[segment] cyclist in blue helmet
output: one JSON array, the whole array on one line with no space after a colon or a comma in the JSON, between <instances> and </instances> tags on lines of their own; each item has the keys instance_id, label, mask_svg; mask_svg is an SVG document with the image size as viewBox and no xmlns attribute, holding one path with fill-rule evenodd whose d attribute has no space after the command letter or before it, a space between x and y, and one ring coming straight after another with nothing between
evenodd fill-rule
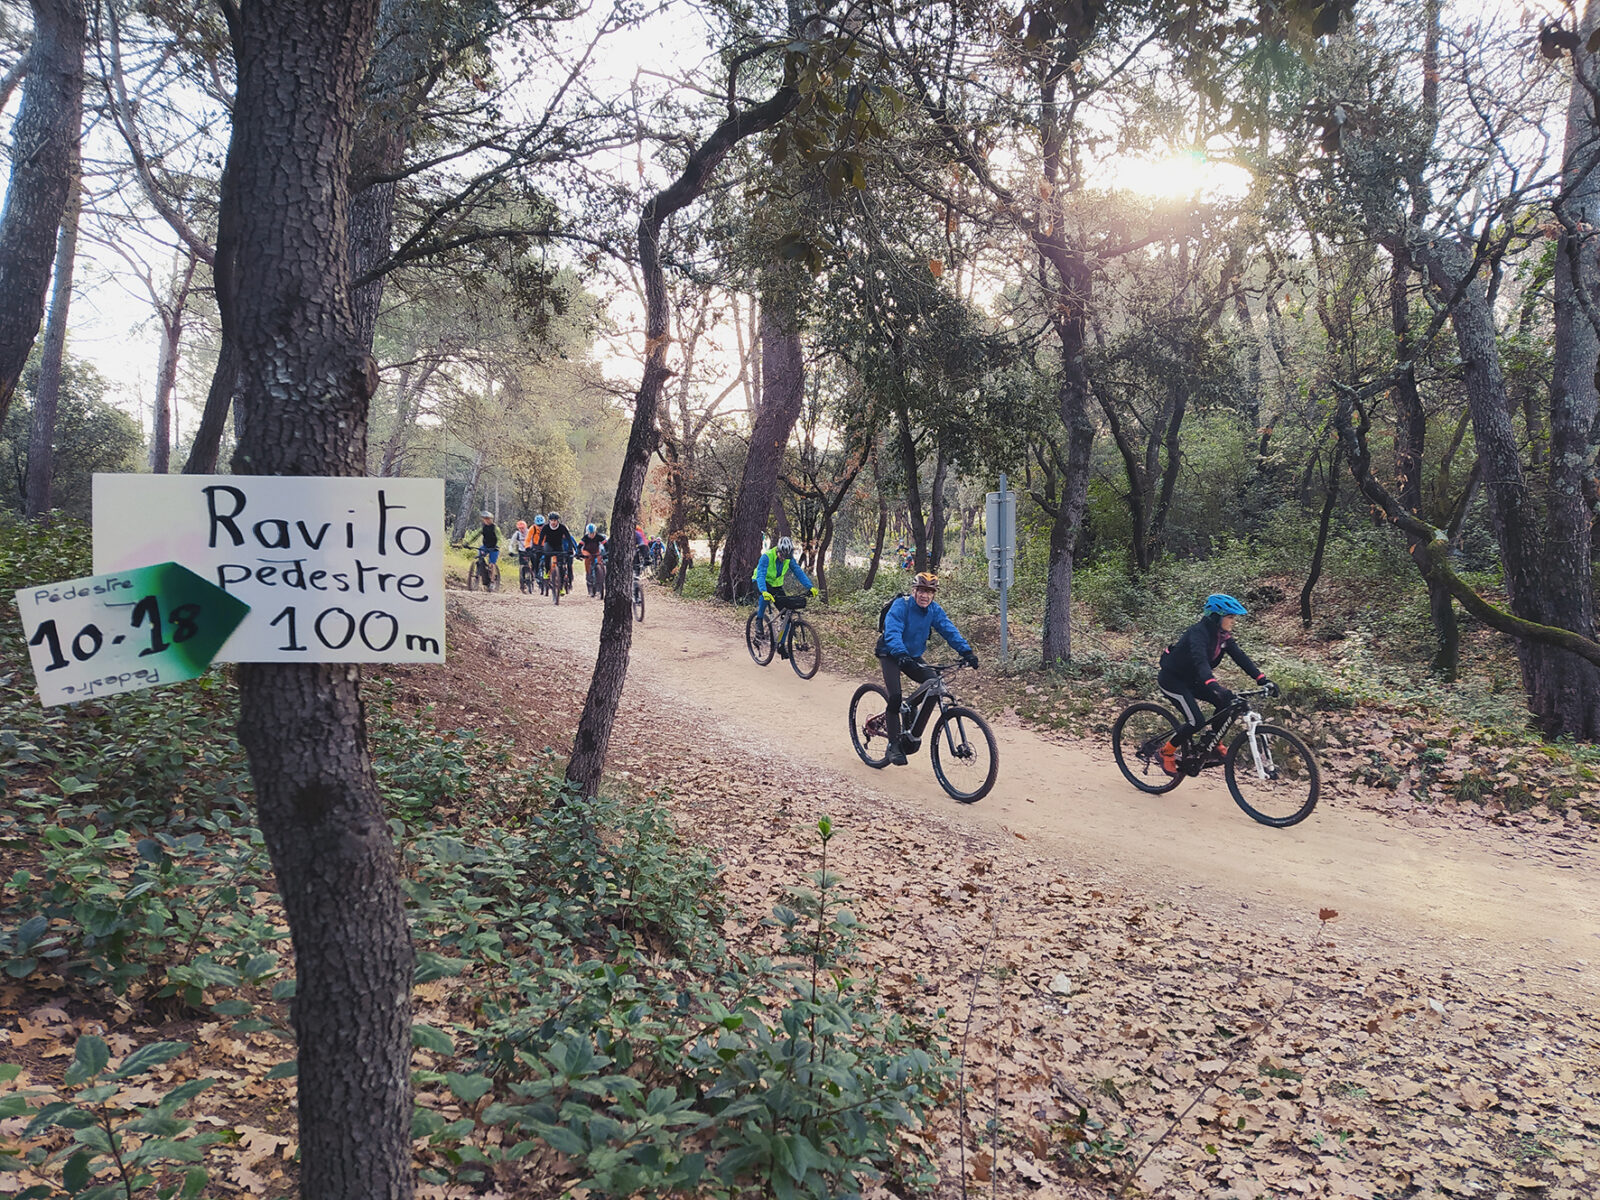
<instances>
[{"instance_id":1,"label":"cyclist in blue helmet","mask_svg":"<svg viewBox=\"0 0 1600 1200\"><path fill-rule=\"evenodd\" d=\"M1203 617L1185 631L1161 653L1157 683L1161 691L1176 703L1185 722L1162 749L1161 766L1168 775L1178 774L1177 762L1191 736L1207 722L1197 702L1203 699L1216 707L1212 721L1234 701L1233 693L1217 681L1214 670L1225 653L1261 685L1273 690L1274 685L1236 642L1233 635L1237 619L1248 614L1245 605L1230 595L1215 592L1205 599Z\"/></svg>"}]
</instances>

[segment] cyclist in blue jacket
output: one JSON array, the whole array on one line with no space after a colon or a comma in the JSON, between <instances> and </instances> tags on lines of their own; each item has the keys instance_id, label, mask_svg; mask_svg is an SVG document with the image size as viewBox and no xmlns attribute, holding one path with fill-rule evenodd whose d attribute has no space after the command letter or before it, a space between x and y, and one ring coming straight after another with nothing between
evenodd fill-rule
<instances>
[{"instance_id":1,"label":"cyclist in blue jacket","mask_svg":"<svg viewBox=\"0 0 1600 1200\"><path fill-rule=\"evenodd\" d=\"M1206 598L1202 619L1184 631L1160 656L1157 683L1160 690L1177 705L1185 722L1161 749L1161 766L1168 775L1177 775L1179 760L1190 737L1207 723L1197 702L1203 699L1216 707L1218 715L1234 701L1233 693L1217 681L1214 670L1225 654L1273 695L1277 689L1237 643L1233 635L1237 618L1249 614L1242 603L1230 595L1215 593Z\"/></svg>"},{"instance_id":2,"label":"cyclist in blue jacket","mask_svg":"<svg viewBox=\"0 0 1600 1200\"><path fill-rule=\"evenodd\" d=\"M901 745L900 713L902 698L901 674L920 684L934 674L921 661L930 633L937 632L970 668L978 667L977 656L945 612L934 600L938 585L937 575L931 571L916 575L911 596L901 596L892 602L884 617L883 631L875 648L888 694L886 717L889 748L888 763L906 766L907 759Z\"/></svg>"}]
</instances>

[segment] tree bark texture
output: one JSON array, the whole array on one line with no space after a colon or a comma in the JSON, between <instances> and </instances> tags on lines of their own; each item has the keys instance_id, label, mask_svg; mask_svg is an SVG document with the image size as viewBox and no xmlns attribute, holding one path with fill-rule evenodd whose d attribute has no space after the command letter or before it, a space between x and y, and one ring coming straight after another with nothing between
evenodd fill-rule
<instances>
[{"instance_id":1,"label":"tree bark texture","mask_svg":"<svg viewBox=\"0 0 1600 1200\"><path fill-rule=\"evenodd\" d=\"M939 569L945 553L945 527L947 520L947 510L945 491L947 462L941 447L937 454L930 499L930 524L929 569L935 571Z\"/></svg>"},{"instance_id":2,"label":"tree bark texture","mask_svg":"<svg viewBox=\"0 0 1600 1200\"><path fill-rule=\"evenodd\" d=\"M1600 6L1590 0L1581 19L1567 120L1562 201L1556 205L1562 232L1557 245L1554 281L1555 316L1542 581L1544 589L1539 620L1592 638L1596 632L1593 575L1593 495L1596 463L1597 367L1600 349L1593 310L1600 304L1600 267L1595 257L1600 245L1600 124L1591 92L1600 62L1583 48L1596 27ZM1532 678L1535 713L1546 728L1600 740L1600 673L1593 665L1549 648L1530 646L1523 671Z\"/></svg>"},{"instance_id":3,"label":"tree bark texture","mask_svg":"<svg viewBox=\"0 0 1600 1200\"><path fill-rule=\"evenodd\" d=\"M410 992L415 961L389 832L368 755L358 669L344 665L241 664L240 739L250 757L261 824L291 929L299 983L291 1014L298 1042L299 1194L309 1200L403 1200L411 1196ZM247 0L230 18L238 75L230 156L238 237L236 312L240 354L241 439L233 464L236 473L319 476L364 474L368 409L377 381L375 365L359 337L350 297L347 235L348 175L357 93L376 18L377 0Z\"/></svg>"},{"instance_id":4,"label":"tree bark texture","mask_svg":"<svg viewBox=\"0 0 1600 1200\"><path fill-rule=\"evenodd\" d=\"M19 112L12 131L10 180L0 224L0 360L0 423L4 420L42 321L59 232L75 177L81 132L86 18L83 0L30 0L35 32Z\"/></svg>"},{"instance_id":5,"label":"tree bark texture","mask_svg":"<svg viewBox=\"0 0 1600 1200\"><path fill-rule=\"evenodd\" d=\"M26 477L25 514L31 520L46 518L51 508L51 493L55 466L54 445L65 342L69 317L81 204L78 145L73 146L73 178L57 242L52 291L31 418Z\"/></svg>"},{"instance_id":6,"label":"tree bark texture","mask_svg":"<svg viewBox=\"0 0 1600 1200\"><path fill-rule=\"evenodd\" d=\"M660 254L661 231L670 217L701 195L721 161L741 141L776 125L799 103L800 93L787 81L765 101L728 116L690 156L679 178L645 204L638 228L639 261L646 297L646 360L612 511L610 528L614 531L632 530L637 523L640 499L658 434L657 423L662 393L668 376L669 303ZM611 735L626 677L632 637L631 571L619 570L608 573L603 602L599 649L565 777L584 796L596 795L602 780Z\"/></svg>"},{"instance_id":7,"label":"tree bark texture","mask_svg":"<svg viewBox=\"0 0 1600 1200\"><path fill-rule=\"evenodd\" d=\"M742 596L751 586L750 578L759 557L767 519L778 499L778 481L786 448L804 399L804 366L798 321L792 302L786 303L781 292L763 297L760 320L762 374L761 401L754 424L729 527L717 589L718 598L730 602Z\"/></svg>"}]
</instances>

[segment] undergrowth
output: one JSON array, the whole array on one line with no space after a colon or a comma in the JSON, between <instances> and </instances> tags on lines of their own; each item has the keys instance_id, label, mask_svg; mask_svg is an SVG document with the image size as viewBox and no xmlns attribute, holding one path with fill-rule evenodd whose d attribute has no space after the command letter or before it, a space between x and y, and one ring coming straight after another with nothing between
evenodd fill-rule
<instances>
[{"instance_id":1,"label":"undergrowth","mask_svg":"<svg viewBox=\"0 0 1600 1200\"><path fill-rule=\"evenodd\" d=\"M437 710L409 708L382 679L366 687L375 775L390 812L418 956L419 1020L415 1027L418 1167L424 1181L471 1190L559 1185L599 1193L845 1197L881 1181L903 1193L929 1184L933 1167L918 1143L907 1139L952 1080L943 1031L910 1025L880 1004L871 975L853 967L854 924L824 857L832 825L818 823L822 866L768 922L773 942L766 955L730 947L720 932L727 913L714 862L677 829L659 797L585 799L569 792L551 757L515 763L473 730L443 728ZM225 669L195 683L47 710L34 697L13 606L0 613L0 761L6 807L0 818L0 971L90 1011L131 1010L148 1024L188 1017L219 1021L235 1036L281 1036L286 1060L268 1077L294 1073L285 1006L295 991L288 931L253 814L247 765L233 733L238 698ZM100 1036L85 1033L49 1089L15 1086L23 1067L0 1064L0 1116L20 1119L0 1141L0 1172L27 1185L5 1190L30 1199L205 1195L210 1132L195 1132L210 1082L204 1048L178 1041L148 1043L117 1060ZM0 597L39 574L27 530L0 522ZM88 574L87 536L65 536L51 579Z\"/></svg>"}]
</instances>

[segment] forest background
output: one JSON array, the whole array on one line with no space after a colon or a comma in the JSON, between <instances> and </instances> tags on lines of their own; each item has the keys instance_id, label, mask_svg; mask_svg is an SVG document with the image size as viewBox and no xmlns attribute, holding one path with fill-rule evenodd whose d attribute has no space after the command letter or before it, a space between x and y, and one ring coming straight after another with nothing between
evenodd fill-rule
<instances>
[{"instance_id":1,"label":"forest background","mask_svg":"<svg viewBox=\"0 0 1600 1200\"><path fill-rule=\"evenodd\" d=\"M30 520L86 516L89 474L122 469L443 475L456 536L488 505L505 524L549 509L625 530L639 518L672 543L662 575L680 589L737 599L765 537L791 531L832 599L895 590L898 540L915 568L949 572L960 618L983 621L980 498L1006 470L1024 493L1017 669L1124 689L1209 590L1238 592L1293 649L1272 664L1309 712L1371 699L1445 714L1446 730L1393 785L1513 806L1584 807L1600 713L1595 581L1597 112L1593 13L1550 5L1074 3L826 7L376 3L217 6L35 0L3 10L0 107L14 117L0 271L0 416L9 505ZM319 719L339 729L338 819L381 823L354 678L244 668L238 681L263 828L286 897L310 884L292 748ZM366 946L392 982L412 977L401 894L379 839L346 847L385 898L358 935L340 924L349 903L320 892L296 920L303 1096L354 1055L396 1062L410 1003L324 1030L340 950ZM564 778L584 798L599 791L631 636L622 593L608 594L597 665ZM138 395L74 349L73 330L120 289L148 302L153 384ZM265 359L281 311L323 312L334 330L289 375L316 379L320 353L349 357L332 390L278 404ZM405 1099L377 1087L368 1136L307 1146L307 1194L320 1194L340 1156L397 1179ZM1559 767L1515 794L1453 751L1501 735ZM294 167L268 133L308 114L347 169ZM280 62L274 18L317 30ZM300 420L332 404L338 431L296 441ZM273 94L273 81L324 79L325 95ZM298 265L282 229L317 237ZM383 984L345 980L369 1000Z\"/></svg>"}]
</instances>

